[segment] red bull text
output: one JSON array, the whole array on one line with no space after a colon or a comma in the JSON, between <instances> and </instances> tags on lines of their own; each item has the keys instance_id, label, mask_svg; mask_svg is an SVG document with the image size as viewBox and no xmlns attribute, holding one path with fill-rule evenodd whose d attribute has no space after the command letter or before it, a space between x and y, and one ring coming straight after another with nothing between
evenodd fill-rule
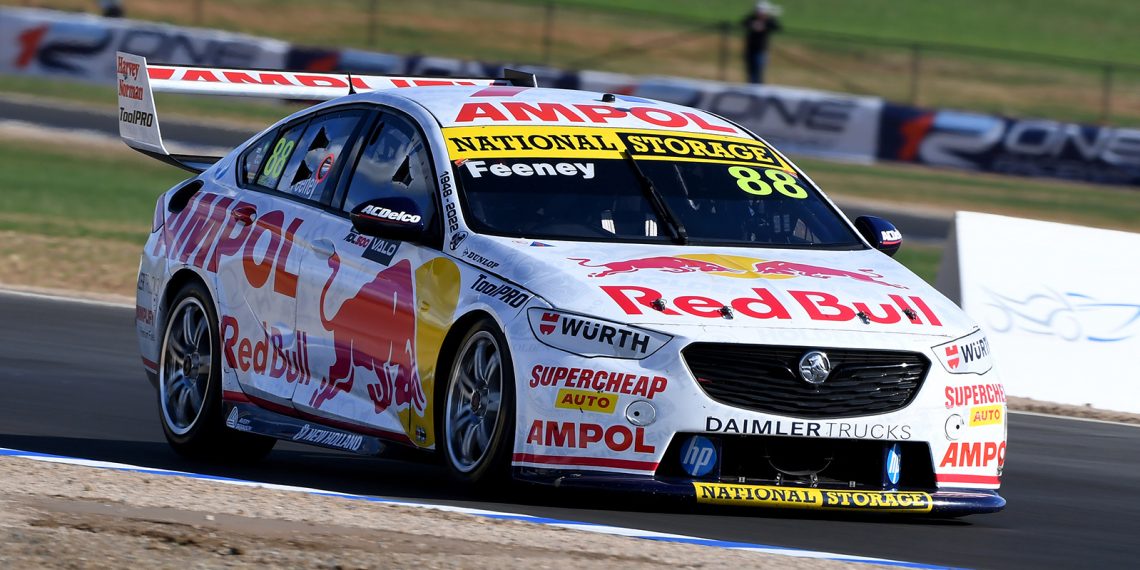
<instances>
[{"instance_id":1,"label":"red bull text","mask_svg":"<svg viewBox=\"0 0 1140 570\"><path fill-rule=\"evenodd\" d=\"M796 304L785 304L771 291L765 288L752 288L754 295L734 298L726 301L698 295L684 295L665 300L662 293L652 288L640 286L608 285L600 287L626 315L660 314L672 316L688 315L705 318L724 318L723 307L731 307L737 315L757 319L788 320L794 318L787 306L798 307L810 320L819 321L844 322L861 319L868 323L891 324L908 321L913 325L943 326L941 321L922 298L912 295L905 297L895 294L887 295L889 302L874 303L845 300L826 292L787 290ZM667 303L659 309L655 307L662 299Z\"/></svg>"},{"instance_id":2,"label":"red bull text","mask_svg":"<svg viewBox=\"0 0 1140 570\"><path fill-rule=\"evenodd\" d=\"M295 341L292 348L286 349L282 331L263 322L261 328L262 336L260 340L242 337L238 320L228 315L221 318L221 336L223 340L223 353L228 367L248 373L252 372L272 378L283 379L289 383L297 382L308 385L312 377L308 356L308 335L303 331L295 331Z\"/></svg>"}]
</instances>

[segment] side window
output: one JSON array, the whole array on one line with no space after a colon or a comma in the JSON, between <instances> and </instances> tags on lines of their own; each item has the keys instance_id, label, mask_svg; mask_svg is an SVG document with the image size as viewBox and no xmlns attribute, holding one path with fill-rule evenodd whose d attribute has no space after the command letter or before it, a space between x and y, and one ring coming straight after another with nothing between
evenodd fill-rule
<instances>
[{"instance_id":1,"label":"side window","mask_svg":"<svg viewBox=\"0 0 1140 570\"><path fill-rule=\"evenodd\" d=\"M267 153L277 133L275 130L265 135L246 150L241 159L240 180L243 185L253 184Z\"/></svg>"},{"instance_id":2,"label":"side window","mask_svg":"<svg viewBox=\"0 0 1140 570\"><path fill-rule=\"evenodd\" d=\"M413 124L407 120L391 114L385 114L370 135L350 181L343 206L344 211L351 212L358 204L371 199L400 196L412 199L419 208L424 217L425 225L430 225L434 212L432 195L434 188L430 157L422 136Z\"/></svg>"},{"instance_id":3,"label":"side window","mask_svg":"<svg viewBox=\"0 0 1140 570\"><path fill-rule=\"evenodd\" d=\"M276 185L276 189L309 200L320 200L327 185L334 183L336 167L343 158L353 135L365 116L365 111L353 110L332 113L316 117L312 120L288 162Z\"/></svg>"},{"instance_id":4,"label":"side window","mask_svg":"<svg viewBox=\"0 0 1140 570\"><path fill-rule=\"evenodd\" d=\"M257 179L257 185L272 188L276 186L286 165L297 146L297 142L305 131L306 122L302 122L285 129L276 140L262 166L260 174Z\"/></svg>"}]
</instances>

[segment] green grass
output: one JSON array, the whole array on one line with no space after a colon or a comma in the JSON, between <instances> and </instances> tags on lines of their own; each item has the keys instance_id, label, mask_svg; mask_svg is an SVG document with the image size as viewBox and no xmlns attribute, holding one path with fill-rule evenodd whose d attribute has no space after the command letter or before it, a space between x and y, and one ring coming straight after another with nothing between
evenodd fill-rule
<instances>
[{"instance_id":1,"label":"green grass","mask_svg":"<svg viewBox=\"0 0 1140 570\"><path fill-rule=\"evenodd\" d=\"M1120 0L974 0L940 1L936 0L776 0L785 10L781 19L790 34L799 30L819 30L892 40L985 47L1115 62L1137 65L1136 53L1140 53L1140 3ZM740 19L756 4L750 0L617 0L606 2L595 0L555 0L557 4L608 10L627 8L674 17L690 22L711 22ZM531 4L543 4L545 0L531 0Z\"/></svg>"},{"instance_id":2,"label":"green grass","mask_svg":"<svg viewBox=\"0 0 1140 570\"><path fill-rule=\"evenodd\" d=\"M908 243L904 242L903 246L899 249L894 258L930 284L935 285L938 268L942 256L943 248L939 246Z\"/></svg>"},{"instance_id":3,"label":"green grass","mask_svg":"<svg viewBox=\"0 0 1140 570\"><path fill-rule=\"evenodd\" d=\"M183 172L149 158L119 152L103 153L88 149L79 151L60 147L23 144L2 139L0 146L0 229L52 236L107 239L141 244L148 234L157 196L185 177Z\"/></svg>"}]
</instances>

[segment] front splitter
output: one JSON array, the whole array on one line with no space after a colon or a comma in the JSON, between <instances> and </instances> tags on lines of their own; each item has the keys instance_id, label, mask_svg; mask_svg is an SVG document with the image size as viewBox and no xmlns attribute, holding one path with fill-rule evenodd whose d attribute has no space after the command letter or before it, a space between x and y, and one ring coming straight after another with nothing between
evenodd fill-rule
<instances>
[{"instance_id":1,"label":"front splitter","mask_svg":"<svg viewBox=\"0 0 1140 570\"><path fill-rule=\"evenodd\" d=\"M748 507L795 509L823 512L876 514L881 513L950 517L997 512L1004 508L1006 501L996 491L971 489L940 489L936 491L914 490L887 491L797 487L676 479L661 479L649 476L579 472L575 473L543 472L517 467L513 473L518 480L570 489L590 489L672 497L701 504Z\"/></svg>"}]
</instances>

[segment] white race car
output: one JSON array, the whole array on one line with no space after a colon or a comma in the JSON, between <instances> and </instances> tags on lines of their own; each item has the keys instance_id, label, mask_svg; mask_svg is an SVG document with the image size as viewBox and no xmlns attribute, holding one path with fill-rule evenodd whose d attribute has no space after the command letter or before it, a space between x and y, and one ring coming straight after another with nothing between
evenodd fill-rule
<instances>
[{"instance_id":1,"label":"white race car","mask_svg":"<svg viewBox=\"0 0 1140 570\"><path fill-rule=\"evenodd\" d=\"M955 305L889 257L902 242L893 225L875 217L849 221L806 175L764 141L729 120L695 109L624 95L536 88L532 76L513 72L508 80L409 78L160 66L125 52L118 55L119 127L127 145L196 173L160 196L139 271L136 319L142 359L157 389L164 432L172 447L186 456L247 459L263 456L278 438L368 455L395 444L440 454L453 477L471 484L513 479L569 487L597 487L682 496L700 503L952 515L998 511L1006 502L997 494L1006 448L1005 398L985 337ZM161 138L153 91L325 100L273 125L220 159L169 154Z\"/></svg>"}]
</instances>

